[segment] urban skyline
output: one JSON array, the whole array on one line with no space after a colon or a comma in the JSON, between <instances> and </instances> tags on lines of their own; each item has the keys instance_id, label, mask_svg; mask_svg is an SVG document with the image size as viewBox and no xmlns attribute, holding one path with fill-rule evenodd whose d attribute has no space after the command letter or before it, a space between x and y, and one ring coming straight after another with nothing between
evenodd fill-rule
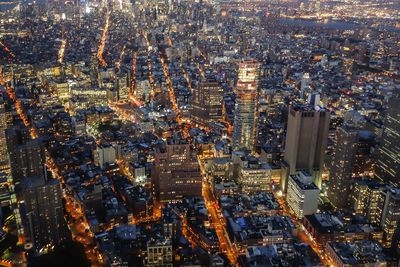
<instances>
[{"instance_id":1,"label":"urban skyline","mask_svg":"<svg viewBox=\"0 0 400 267\"><path fill-rule=\"evenodd\" d=\"M0 266L58 266L169 267L188 266L205 267L308 266L376 266L399 267L400 260L400 2L381 0L184 0L20 1L0 0Z\"/></svg>"}]
</instances>

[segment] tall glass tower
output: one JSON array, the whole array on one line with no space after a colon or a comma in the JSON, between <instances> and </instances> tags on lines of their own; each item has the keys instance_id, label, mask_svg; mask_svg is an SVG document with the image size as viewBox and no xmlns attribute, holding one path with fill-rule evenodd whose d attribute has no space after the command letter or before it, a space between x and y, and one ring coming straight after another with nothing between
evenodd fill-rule
<instances>
[{"instance_id":1,"label":"tall glass tower","mask_svg":"<svg viewBox=\"0 0 400 267\"><path fill-rule=\"evenodd\" d=\"M232 140L233 142L233 148L235 151L240 150L253 150L257 134L258 104L259 74L259 62L253 60L242 61L239 65L238 80L235 90L236 96L235 112L233 134Z\"/></svg>"}]
</instances>

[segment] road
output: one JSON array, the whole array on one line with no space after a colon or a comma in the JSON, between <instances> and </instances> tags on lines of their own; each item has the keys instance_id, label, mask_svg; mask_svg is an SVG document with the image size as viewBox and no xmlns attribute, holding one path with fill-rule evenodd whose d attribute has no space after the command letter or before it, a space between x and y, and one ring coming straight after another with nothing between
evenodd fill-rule
<instances>
[{"instance_id":1,"label":"road","mask_svg":"<svg viewBox=\"0 0 400 267\"><path fill-rule=\"evenodd\" d=\"M136 80L137 56L137 52L135 49L133 52L132 59L131 72L132 78L131 85L128 96L130 98L128 99L135 97L136 95Z\"/></svg>"},{"instance_id":2,"label":"road","mask_svg":"<svg viewBox=\"0 0 400 267\"><path fill-rule=\"evenodd\" d=\"M0 40L0 46L4 48L2 49L7 52L12 58L15 58L15 54L2 42Z\"/></svg>"},{"instance_id":3,"label":"road","mask_svg":"<svg viewBox=\"0 0 400 267\"><path fill-rule=\"evenodd\" d=\"M110 22L109 24L110 11L107 11L105 20L104 27L101 38L100 43L97 54L97 56L101 66L106 67L107 65L107 64L103 56L104 51L106 43L108 32Z\"/></svg>"},{"instance_id":4,"label":"road","mask_svg":"<svg viewBox=\"0 0 400 267\"><path fill-rule=\"evenodd\" d=\"M146 43L147 49L147 56L148 74L148 79L150 86L151 90L150 97L151 106L153 107L154 100L155 96L155 91L154 78L152 73L152 69L151 54L152 49L149 41L148 34L145 32L143 32L144 39Z\"/></svg>"},{"instance_id":5,"label":"road","mask_svg":"<svg viewBox=\"0 0 400 267\"><path fill-rule=\"evenodd\" d=\"M66 209L73 219L69 221L69 226L71 230L73 236L75 240L79 242L84 246L86 254L88 258L91 262L92 266L102 266L101 261L102 257L95 245L94 235L89 231L89 227L83 214L82 210L76 207L75 203L72 203L73 198L64 192L64 198L67 200ZM31 138L34 139L39 137L39 134L35 126L29 122L26 115L21 102L17 99L12 87L9 86L8 87L3 78L3 73L4 72L0 71L0 83L7 88L7 92L13 101L18 114L24 123L30 130ZM52 173L54 178L58 179L62 183L64 182L57 167L54 163L54 161L50 156L47 160L46 165Z\"/></svg>"},{"instance_id":6,"label":"road","mask_svg":"<svg viewBox=\"0 0 400 267\"><path fill-rule=\"evenodd\" d=\"M283 197L278 191L274 191L274 195L278 202L282 208L282 214L291 218L291 220L295 223L298 230L298 235L297 237L303 242L309 244L313 251L317 254L324 266L331 266L331 265L328 261L327 257L324 253L323 251L313 239L312 237L307 231L303 225L302 220L296 217L292 210L289 208L286 202L283 198Z\"/></svg>"},{"instance_id":7,"label":"road","mask_svg":"<svg viewBox=\"0 0 400 267\"><path fill-rule=\"evenodd\" d=\"M203 186L202 191L203 197L205 201L208 212L211 218L211 225L215 230L217 234L219 241L221 250L226 254L231 264L238 266L238 262L237 259L239 255L238 251L235 245L231 243L231 242L226 229L226 223L223 215L221 210L217 207L215 199L211 191L210 180L208 175L205 170L204 163L203 159L199 155L198 159L200 168L203 178Z\"/></svg>"}]
</instances>

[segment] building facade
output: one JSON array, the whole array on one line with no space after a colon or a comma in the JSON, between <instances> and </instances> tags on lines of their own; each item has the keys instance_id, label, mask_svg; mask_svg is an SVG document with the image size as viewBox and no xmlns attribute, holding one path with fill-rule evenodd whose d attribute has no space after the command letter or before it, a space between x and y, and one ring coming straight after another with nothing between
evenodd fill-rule
<instances>
[{"instance_id":1,"label":"building facade","mask_svg":"<svg viewBox=\"0 0 400 267\"><path fill-rule=\"evenodd\" d=\"M391 184L398 187L400 186L400 97L393 97L389 102L389 107L387 111L386 119L385 119L383 135L381 141L381 145L378 152L378 157L376 165L376 175L378 179L386 183L390 183Z\"/></svg>"},{"instance_id":2,"label":"building facade","mask_svg":"<svg viewBox=\"0 0 400 267\"><path fill-rule=\"evenodd\" d=\"M372 224L377 226L380 224L381 216L381 210L379 206L382 198L382 194L386 188L384 184L371 180L357 180L351 190L351 197L350 202L355 213L367 217Z\"/></svg>"},{"instance_id":3,"label":"building facade","mask_svg":"<svg viewBox=\"0 0 400 267\"><path fill-rule=\"evenodd\" d=\"M288 182L288 188L286 198L287 202L289 206L294 212L298 218L302 218L306 215L310 215L315 213L318 208L320 190L313 182L313 178L310 173L304 172L300 172L296 175L290 175Z\"/></svg>"},{"instance_id":4,"label":"building facade","mask_svg":"<svg viewBox=\"0 0 400 267\"><path fill-rule=\"evenodd\" d=\"M68 238L68 233L64 219L62 199L62 191L60 183L56 180L50 180L45 182L44 178L36 177L31 177L22 179L22 184L23 190L22 194L23 204L21 205L24 230L25 244L25 248L28 249L32 247L37 250L59 243Z\"/></svg>"},{"instance_id":5,"label":"building facade","mask_svg":"<svg viewBox=\"0 0 400 267\"><path fill-rule=\"evenodd\" d=\"M192 121L201 125L206 125L210 122L219 121L222 119L223 97L223 89L215 79L209 75L208 77L200 81L198 88L193 92L193 98L191 116Z\"/></svg>"},{"instance_id":6,"label":"building facade","mask_svg":"<svg viewBox=\"0 0 400 267\"><path fill-rule=\"evenodd\" d=\"M104 168L105 164L110 164L115 162L116 158L116 152L115 148L111 145L107 144L103 144L98 146L97 146L95 150L93 152L94 161L100 168Z\"/></svg>"},{"instance_id":7,"label":"building facade","mask_svg":"<svg viewBox=\"0 0 400 267\"><path fill-rule=\"evenodd\" d=\"M159 151L155 156L154 166L152 172L153 190L159 201L164 202L174 202L190 196L201 196L202 192L202 177L197 159L196 152L189 144L171 144L166 145L165 151Z\"/></svg>"},{"instance_id":8,"label":"building facade","mask_svg":"<svg viewBox=\"0 0 400 267\"><path fill-rule=\"evenodd\" d=\"M235 89L236 99L234 117L234 122L232 140L234 150L243 150L241 149L253 151L257 134L258 107L259 73L259 63L256 61L244 61L239 64L238 80Z\"/></svg>"},{"instance_id":9,"label":"building facade","mask_svg":"<svg viewBox=\"0 0 400 267\"><path fill-rule=\"evenodd\" d=\"M287 175L282 175L281 186L283 192L286 192L288 175L294 175L296 172L304 170L309 171L314 177L314 182L320 189L321 185L321 174L324 162L326 151L328 137L330 117L329 111L322 109L316 109L312 106L295 103L290 106L289 110L287 131L284 158L287 168Z\"/></svg>"},{"instance_id":10,"label":"building facade","mask_svg":"<svg viewBox=\"0 0 400 267\"><path fill-rule=\"evenodd\" d=\"M399 235L400 219L400 189L396 188L392 188L388 187L384 191L381 196L381 201L379 206L380 218L380 225L384 232L383 239L383 246L388 247L400 249L400 239Z\"/></svg>"},{"instance_id":11,"label":"building facade","mask_svg":"<svg viewBox=\"0 0 400 267\"><path fill-rule=\"evenodd\" d=\"M6 136L7 148L9 156L11 169L11 174L15 185L18 187L20 182L23 177L45 177L45 158L44 147L42 143L37 139L31 140L29 134L29 130L25 127L15 127L7 129L5 134Z\"/></svg>"},{"instance_id":12,"label":"building facade","mask_svg":"<svg viewBox=\"0 0 400 267\"><path fill-rule=\"evenodd\" d=\"M353 182L352 177L355 160L356 148L358 136L358 132L355 128L348 126L342 126L337 129L336 134L336 144L334 148L334 153L330 168L330 175L328 192L328 198L335 207L340 208L348 207L349 204L348 197L351 191L351 187Z\"/></svg>"}]
</instances>

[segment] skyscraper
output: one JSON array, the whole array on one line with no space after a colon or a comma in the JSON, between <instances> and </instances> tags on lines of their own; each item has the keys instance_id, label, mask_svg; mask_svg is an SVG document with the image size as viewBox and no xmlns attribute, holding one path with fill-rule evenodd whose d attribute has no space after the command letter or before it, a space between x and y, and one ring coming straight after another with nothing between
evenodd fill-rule
<instances>
[{"instance_id":1,"label":"skyscraper","mask_svg":"<svg viewBox=\"0 0 400 267\"><path fill-rule=\"evenodd\" d=\"M398 187L400 187L400 97L398 96L393 98L389 101L389 105L384 125L384 130L383 135L381 141L381 145L378 152L378 158L376 164L376 175L378 179L386 183L388 183Z\"/></svg>"},{"instance_id":2,"label":"skyscraper","mask_svg":"<svg viewBox=\"0 0 400 267\"><path fill-rule=\"evenodd\" d=\"M29 131L26 127L22 126L23 127L17 127L11 128L6 130L6 136L7 148L9 155L11 169L11 173L14 183L18 187L19 183L23 177L45 177L45 172L44 168L45 158L44 149L43 145L39 139L31 140L29 136Z\"/></svg>"},{"instance_id":3,"label":"skyscraper","mask_svg":"<svg viewBox=\"0 0 400 267\"><path fill-rule=\"evenodd\" d=\"M282 175L281 184L281 188L283 192L286 192L288 175L293 175L302 170L308 171L313 175L315 184L320 188L321 186L321 174L326 153L325 152L327 145L330 117L329 112L321 108L316 109L309 105L304 105L299 103L295 103L290 106L289 110L284 159L287 166L287 171L286 175Z\"/></svg>"},{"instance_id":4,"label":"skyscraper","mask_svg":"<svg viewBox=\"0 0 400 267\"><path fill-rule=\"evenodd\" d=\"M381 212L379 206L382 201L382 194L387 187L383 184L373 180L356 180L353 186L350 194L351 198L350 202L355 213L367 217L372 224L377 226L380 225L381 216Z\"/></svg>"},{"instance_id":5,"label":"skyscraper","mask_svg":"<svg viewBox=\"0 0 400 267\"><path fill-rule=\"evenodd\" d=\"M381 201L379 206L380 212L380 225L382 228L384 233L383 240L383 246L388 247L400 249L400 239L398 235L400 224L400 189L388 187L382 194Z\"/></svg>"},{"instance_id":6,"label":"skyscraper","mask_svg":"<svg viewBox=\"0 0 400 267\"><path fill-rule=\"evenodd\" d=\"M190 144L170 141L166 146L165 151L158 152L155 156L154 167L152 171L152 176L154 193L161 202L171 202L182 199L187 196L201 196L202 192L202 178L199 165L197 159L196 151L191 148Z\"/></svg>"},{"instance_id":7,"label":"skyscraper","mask_svg":"<svg viewBox=\"0 0 400 267\"><path fill-rule=\"evenodd\" d=\"M219 84L213 76L208 76L201 80L198 87L194 92L193 97L193 102L192 106L191 119L196 123L205 125L206 124L213 121L218 121L222 119L223 88Z\"/></svg>"},{"instance_id":8,"label":"skyscraper","mask_svg":"<svg viewBox=\"0 0 400 267\"><path fill-rule=\"evenodd\" d=\"M56 180L50 180L46 182L43 177L25 177L21 180L22 190L22 197L21 212L24 229L24 239L26 248L34 247L37 251L46 246L56 244L64 240L68 237L68 232L65 223L63 213L62 197L61 184Z\"/></svg>"},{"instance_id":9,"label":"skyscraper","mask_svg":"<svg viewBox=\"0 0 400 267\"><path fill-rule=\"evenodd\" d=\"M234 122L232 141L234 150L239 150L243 149L252 151L254 147L257 134L258 105L259 69L259 64L256 60L242 61L239 65L238 79L235 90L236 98Z\"/></svg>"},{"instance_id":10,"label":"skyscraper","mask_svg":"<svg viewBox=\"0 0 400 267\"><path fill-rule=\"evenodd\" d=\"M349 194L351 193L352 177L355 160L356 148L358 136L358 131L353 127L345 125L338 128L336 132L336 144L334 149L334 153L330 168L330 176L328 194L328 198L335 207L340 208L344 208L349 206Z\"/></svg>"}]
</instances>

